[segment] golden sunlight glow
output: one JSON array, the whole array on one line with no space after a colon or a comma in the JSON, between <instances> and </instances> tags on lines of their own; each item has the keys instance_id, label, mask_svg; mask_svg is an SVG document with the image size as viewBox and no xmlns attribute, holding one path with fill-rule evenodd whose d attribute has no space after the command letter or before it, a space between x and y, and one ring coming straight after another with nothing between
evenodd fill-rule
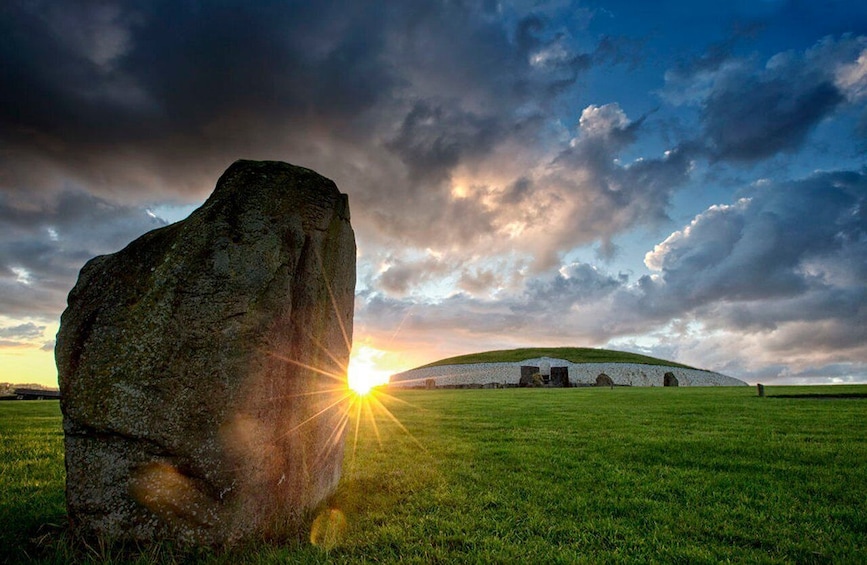
<instances>
[{"instance_id":1,"label":"golden sunlight glow","mask_svg":"<svg viewBox=\"0 0 867 565\"><path fill-rule=\"evenodd\" d=\"M361 345L353 349L349 362L347 379L349 388L359 395L368 394L373 387L388 383L390 373L378 367L377 359L384 353L368 345Z\"/></svg>"},{"instance_id":2,"label":"golden sunlight glow","mask_svg":"<svg viewBox=\"0 0 867 565\"><path fill-rule=\"evenodd\" d=\"M6 340L11 342L0 345L0 381L18 384L37 384L50 387L57 387L57 371L53 349L43 349L43 345L54 337L58 328L58 323L48 325L43 331L42 335L15 343L11 340ZM25 321L0 316L0 327L20 325Z\"/></svg>"},{"instance_id":3,"label":"golden sunlight glow","mask_svg":"<svg viewBox=\"0 0 867 565\"><path fill-rule=\"evenodd\" d=\"M458 183L459 184L453 184L451 188L451 194L453 198L458 199L463 199L469 197L469 191L466 185Z\"/></svg>"}]
</instances>

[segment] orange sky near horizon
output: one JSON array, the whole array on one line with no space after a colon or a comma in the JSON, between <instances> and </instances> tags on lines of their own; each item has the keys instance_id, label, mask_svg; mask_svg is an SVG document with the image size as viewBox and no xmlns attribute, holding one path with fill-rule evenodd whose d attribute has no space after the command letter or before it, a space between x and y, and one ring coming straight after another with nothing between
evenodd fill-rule
<instances>
[{"instance_id":1,"label":"orange sky near horizon","mask_svg":"<svg viewBox=\"0 0 867 565\"><path fill-rule=\"evenodd\" d=\"M58 324L47 326L40 338L25 344L0 348L0 381L15 384L37 384L49 387L58 387L57 372L53 350L42 350L42 344L53 339L58 329ZM429 361L424 354L408 355L399 351L380 349L371 338L355 339L349 365L349 378L355 383L369 387L387 383L390 375L415 367Z\"/></svg>"},{"instance_id":2,"label":"orange sky near horizon","mask_svg":"<svg viewBox=\"0 0 867 565\"><path fill-rule=\"evenodd\" d=\"M42 349L43 343L53 340L58 328L58 324L53 324L46 327L42 335L38 339L13 346L0 347L0 382L6 382L16 384L38 384L49 387L57 387L57 373L53 349L49 350Z\"/></svg>"}]
</instances>

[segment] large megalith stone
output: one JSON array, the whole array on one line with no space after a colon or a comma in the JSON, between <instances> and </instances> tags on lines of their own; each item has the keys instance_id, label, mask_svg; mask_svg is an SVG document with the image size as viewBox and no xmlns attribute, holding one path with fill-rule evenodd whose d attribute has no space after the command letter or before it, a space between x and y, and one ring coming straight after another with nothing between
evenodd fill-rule
<instances>
[{"instance_id":1,"label":"large megalith stone","mask_svg":"<svg viewBox=\"0 0 867 565\"><path fill-rule=\"evenodd\" d=\"M181 544L228 545L244 540L292 535L311 510L333 491L341 473L345 418L345 372L351 344L356 252L347 199L331 181L309 170L277 162L237 161L223 174L210 198L184 221L147 233L117 253L94 258L83 267L62 318L56 348L64 419L68 513L74 534L132 541L173 540Z\"/></svg>"}]
</instances>

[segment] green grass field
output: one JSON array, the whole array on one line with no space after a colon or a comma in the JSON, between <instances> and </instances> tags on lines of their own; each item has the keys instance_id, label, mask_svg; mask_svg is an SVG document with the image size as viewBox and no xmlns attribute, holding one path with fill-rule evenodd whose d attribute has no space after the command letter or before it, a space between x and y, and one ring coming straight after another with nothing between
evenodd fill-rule
<instances>
[{"instance_id":1,"label":"green grass field","mask_svg":"<svg viewBox=\"0 0 867 565\"><path fill-rule=\"evenodd\" d=\"M375 409L375 427L366 419L348 433L343 481L330 504L331 530L317 529L318 547L304 539L281 546L250 547L224 554L187 554L159 546L139 556L138 562L288 563L571 563L626 562L691 563L867 563L867 386L797 388L767 387L768 398L757 398L754 388L612 388L401 391L380 398L406 430ZM59 409L56 402L0 403L1 556L33 556L44 562L65 562L74 557L119 562L130 557L108 548L71 549L62 532L63 471ZM777 397L773 395L811 394L855 397Z\"/></svg>"},{"instance_id":2,"label":"green grass field","mask_svg":"<svg viewBox=\"0 0 867 565\"><path fill-rule=\"evenodd\" d=\"M571 347L560 347L556 348L525 348L506 350L496 350L457 356L436 361L418 368L432 367L446 365L456 365L482 363L517 362L532 358L547 357L566 360L575 363L635 363L653 365L660 365L690 369L695 368L683 364L644 355L628 352L595 348Z\"/></svg>"},{"instance_id":3,"label":"green grass field","mask_svg":"<svg viewBox=\"0 0 867 565\"><path fill-rule=\"evenodd\" d=\"M59 401L0 401L0 563L5 559L12 562L39 547L41 538L47 539L58 532L65 520L63 445Z\"/></svg>"}]
</instances>

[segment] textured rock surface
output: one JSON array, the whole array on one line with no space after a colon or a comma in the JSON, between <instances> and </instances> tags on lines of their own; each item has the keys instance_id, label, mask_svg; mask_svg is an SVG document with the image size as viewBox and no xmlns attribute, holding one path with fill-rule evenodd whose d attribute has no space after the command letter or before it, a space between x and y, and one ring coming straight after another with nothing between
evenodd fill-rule
<instances>
[{"instance_id":1,"label":"textured rock surface","mask_svg":"<svg viewBox=\"0 0 867 565\"><path fill-rule=\"evenodd\" d=\"M115 254L94 258L83 268L63 314L56 349L64 417L68 512L75 533L133 540L173 539L186 544L227 545L248 538L279 536L292 531L308 511L331 492L339 479L343 454L342 399L351 338L355 279L355 246L346 196L330 181L309 170L277 162L238 161L223 174L210 198L186 220L146 234Z\"/></svg>"}]
</instances>

